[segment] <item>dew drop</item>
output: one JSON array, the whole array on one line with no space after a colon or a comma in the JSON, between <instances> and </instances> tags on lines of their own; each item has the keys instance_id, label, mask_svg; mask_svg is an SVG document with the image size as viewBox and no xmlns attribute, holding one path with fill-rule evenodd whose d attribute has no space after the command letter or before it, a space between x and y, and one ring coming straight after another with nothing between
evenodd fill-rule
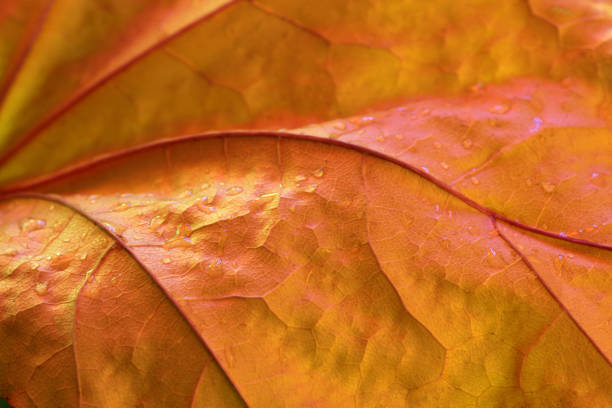
<instances>
[{"instance_id":1,"label":"dew drop","mask_svg":"<svg viewBox=\"0 0 612 408\"><path fill-rule=\"evenodd\" d=\"M79 257L80 260L84 260L86 259L88 255L87 252L83 252L85 253L82 253Z\"/></svg>"},{"instance_id":2,"label":"dew drop","mask_svg":"<svg viewBox=\"0 0 612 408\"><path fill-rule=\"evenodd\" d=\"M362 116L362 121L370 121L374 120L374 117L370 116L364 116L363 118Z\"/></svg>"},{"instance_id":3,"label":"dew drop","mask_svg":"<svg viewBox=\"0 0 612 408\"><path fill-rule=\"evenodd\" d=\"M472 140L468 138L463 141L463 146L467 149L469 149L472 145L473 144Z\"/></svg>"},{"instance_id":4,"label":"dew drop","mask_svg":"<svg viewBox=\"0 0 612 408\"><path fill-rule=\"evenodd\" d=\"M548 193L550 193L554 191L556 187L556 186L548 181L546 182L542 182L541 185L544 191Z\"/></svg>"},{"instance_id":5,"label":"dew drop","mask_svg":"<svg viewBox=\"0 0 612 408\"><path fill-rule=\"evenodd\" d=\"M107 229L113 233L117 232L116 231L114 226L106 222L103 222L102 225Z\"/></svg>"},{"instance_id":6,"label":"dew drop","mask_svg":"<svg viewBox=\"0 0 612 408\"><path fill-rule=\"evenodd\" d=\"M295 177L295 181L298 182L306 180L308 178L305 175L301 174L296 176Z\"/></svg>"},{"instance_id":7,"label":"dew drop","mask_svg":"<svg viewBox=\"0 0 612 408\"><path fill-rule=\"evenodd\" d=\"M117 212L125 211L131 208L131 203L127 202L123 202L119 204L113 209L116 213Z\"/></svg>"},{"instance_id":8,"label":"dew drop","mask_svg":"<svg viewBox=\"0 0 612 408\"><path fill-rule=\"evenodd\" d=\"M496 256L496 251L492 248L490 248L490 251L493 256Z\"/></svg>"},{"instance_id":9,"label":"dew drop","mask_svg":"<svg viewBox=\"0 0 612 408\"><path fill-rule=\"evenodd\" d=\"M400 134L397 134L394 136L396 140L403 140L404 136Z\"/></svg>"},{"instance_id":10,"label":"dew drop","mask_svg":"<svg viewBox=\"0 0 612 408\"><path fill-rule=\"evenodd\" d=\"M429 173L429 169L426 167L422 167L424 166L420 167L427 173Z\"/></svg>"},{"instance_id":11,"label":"dew drop","mask_svg":"<svg viewBox=\"0 0 612 408\"><path fill-rule=\"evenodd\" d=\"M376 139L377 141L383 143L381 142L385 142L385 140L386 140L384 135L380 134L382 135L377 136Z\"/></svg>"},{"instance_id":12,"label":"dew drop","mask_svg":"<svg viewBox=\"0 0 612 408\"><path fill-rule=\"evenodd\" d=\"M50 266L59 271L64 270L69 266L73 259L73 255L71 254L62 254L61 252L57 252L51 259L50 262Z\"/></svg>"},{"instance_id":13,"label":"dew drop","mask_svg":"<svg viewBox=\"0 0 612 408\"><path fill-rule=\"evenodd\" d=\"M153 231L155 231L159 229L161 225L165 222L166 217L161 215L156 215L158 216L153 217L150 222L150 229Z\"/></svg>"},{"instance_id":14,"label":"dew drop","mask_svg":"<svg viewBox=\"0 0 612 408\"><path fill-rule=\"evenodd\" d=\"M346 124L343 122L338 122L333 125L333 127L336 129L342 131L346 129Z\"/></svg>"},{"instance_id":15,"label":"dew drop","mask_svg":"<svg viewBox=\"0 0 612 408\"><path fill-rule=\"evenodd\" d=\"M27 218L21 224L21 228L22 232L27 233L34 231L39 230L45 227L47 223L43 220L39 219Z\"/></svg>"},{"instance_id":16,"label":"dew drop","mask_svg":"<svg viewBox=\"0 0 612 408\"><path fill-rule=\"evenodd\" d=\"M440 162L440 166L444 169L445 169L445 170L449 168L449 165L448 164L444 162Z\"/></svg>"},{"instance_id":17,"label":"dew drop","mask_svg":"<svg viewBox=\"0 0 612 408\"><path fill-rule=\"evenodd\" d=\"M510 108L510 106L506 104L497 104L499 105L495 105L489 108L489 112L497 114L504 114L508 112Z\"/></svg>"},{"instance_id":18,"label":"dew drop","mask_svg":"<svg viewBox=\"0 0 612 408\"><path fill-rule=\"evenodd\" d=\"M36 293L40 296L46 295L48 287L48 283L46 282L42 282L44 283L38 283L36 284L34 289Z\"/></svg>"},{"instance_id":19,"label":"dew drop","mask_svg":"<svg viewBox=\"0 0 612 408\"><path fill-rule=\"evenodd\" d=\"M243 188L238 186L233 186L235 187L232 187L227 190L226 189L226 194L232 196L240 194L243 190Z\"/></svg>"},{"instance_id":20,"label":"dew drop","mask_svg":"<svg viewBox=\"0 0 612 408\"><path fill-rule=\"evenodd\" d=\"M162 263L165 264L170 264L172 262L170 258L166 257L162 259Z\"/></svg>"},{"instance_id":21,"label":"dew drop","mask_svg":"<svg viewBox=\"0 0 612 408\"><path fill-rule=\"evenodd\" d=\"M479 180L475 177L471 177L470 179L472 183L472 184L477 185L479 184Z\"/></svg>"},{"instance_id":22,"label":"dew drop","mask_svg":"<svg viewBox=\"0 0 612 408\"><path fill-rule=\"evenodd\" d=\"M314 192L316 190L317 186L316 184L312 184L308 186L303 190L309 193Z\"/></svg>"},{"instance_id":23,"label":"dew drop","mask_svg":"<svg viewBox=\"0 0 612 408\"><path fill-rule=\"evenodd\" d=\"M324 173L324 172L323 168L318 168L312 172L312 174L314 177L319 178L323 177Z\"/></svg>"},{"instance_id":24,"label":"dew drop","mask_svg":"<svg viewBox=\"0 0 612 408\"><path fill-rule=\"evenodd\" d=\"M534 124L532 128L530 128L530 132L533 133L539 131L543 122L541 118L537 117L536 116L533 120Z\"/></svg>"},{"instance_id":25,"label":"dew drop","mask_svg":"<svg viewBox=\"0 0 612 408\"><path fill-rule=\"evenodd\" d=\"M428 116L430 114L430 110L427 108L423 108L420 112L420 116L423 117Z\"/></svg>"}]
</instances>

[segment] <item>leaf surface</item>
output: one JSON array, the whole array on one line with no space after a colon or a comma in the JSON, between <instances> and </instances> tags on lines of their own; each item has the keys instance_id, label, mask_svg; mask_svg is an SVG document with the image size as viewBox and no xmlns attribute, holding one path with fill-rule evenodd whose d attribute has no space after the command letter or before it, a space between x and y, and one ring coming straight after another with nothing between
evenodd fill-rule
<instances>
[{"instance_id":1,"label":"leaf surface","mask_svg":"<svg viewBox=\"0 0 612 408\"><path fill-rule=\"evenodd\" d=\"M152 303L172 301L210 350L248 405L264 405L284 394L288 405L371 405L382 399L389 405L445 405L458 402L466 406L493 405L509 399L517 404L545 405L550 397L578 406L588 402L605 406L609 401L610 356L609 305L610 288L605 285L592 294L593 287L562 276L553 285L548 278L550 265L524 261L517 245L500 235L493 218L413 171L351 147L278 136L243 137L235 136L195 138L145 148L98 164L39 187L44 199L56 197L86 213L125 245L162 289ZM582 264L594 274L610 265L609 251L592 252L588 246L574 249ZM555 363L555 375L549 378L541 369L559 353L571 353L577 357ZM80 399L87 401L102 390L80 388ZM112 350L113 358L97 364L120 365L120 349ZM549 340L549 329L563 334L564 343ZM21 248L15 248L8 262L21 262ZM581 378L580 392L575 392L571 375ZM578 295L591 300L590 307L575 300ZM154 327L159 312L147 312ZM569 287L577 296L558 295ZM149 350L153 339L139 338ZM106 344L87 346L95 351Z\"/></svg>"},{"instance_id":2,"label":"leaf surface","mask_svg":"<svg viewBox=\"0 0 612 408\"><path fill-rule=\"evenodd\" d=\"M612 164L609 97L609 8L600 2L500 1L389 2L177 1L37 1L0 4L0 344L0 394L16 407L54 406L121 407L315 406L606 407L612 405L612 227L610 223Z\"/></svg>"},{"instance_id":3,"label":"leaf surface","mask_svg":"<svg viewBox=\"0 0 612 408\"><path fill-rule=\"evenodd\" d=\"M416 95L457 93L475 84L501 81L520 75L550 76L559 79L576 72L584 76L581 60L575 58L572 64L563 64L564 50L559 48L553 26L531 13L527 3L508 0L494 3L472 0L467 5L447 0L425 4L416 0L381 7L368 2L325 1L318 6L310 2L248 1L217 0L209 2L170 1L166 2L83 2L75 0L53 3L33 41L30 51L20 57L20 70L10 79L0 115L0 163L4 164L0 184L32 177L90 157L161 138L168 138L215 129L288 127L345 116ZM62 147L51 157L46 153L60 142Z\"/></svg>"}]
</instances>

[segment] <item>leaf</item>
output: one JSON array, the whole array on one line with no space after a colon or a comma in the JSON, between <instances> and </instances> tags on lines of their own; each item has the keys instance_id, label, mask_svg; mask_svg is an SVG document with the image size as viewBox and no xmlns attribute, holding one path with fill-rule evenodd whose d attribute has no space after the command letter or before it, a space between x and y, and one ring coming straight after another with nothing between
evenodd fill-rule
<instances>
[{"instance_id":1,"label":"leaf","mask_svg":"<svg viewBox=\"0 0 612 408\"><path fill-rule=\"evenodd\" d=\"M3 81L4 95L0 117L0 162L3 166L0 184L40 175L86 158L154 140L219 129L292 127L353 114L375 106L385 106L412 95L457 93L476 84L501 81L517 76L549 76L560 79L570 74L593 78L582 59L574 57L566 65L552 26L531 13L527 4L515 1L489 2L478 0L463 3L447 0L435 2L395 2L384 8L366 2L324 1L318 6L310 2L259 1L161 2L132 1L88 2L73 0L52 3L49 12L38 18L41 29L25 33L23 42L32 44L28 52L19 59L18 72ZM51 158L47 150L60 144Z\"/></svg>"},{"instance_id":2,"label":"leaf","mask_svg":"<svg viewBox=\"0 0 612 408\"><path fill-rule=\"evenodd\" d=\"M0 351L0 393L15 406L419 406L606 407L612 404L612 316L610 195L611 159L605 54L577 55L562 31L575 19L553 19L547 2L473 2L476 12L455 2L367 4L355 3L211 2L103 4L78 2L52 3L36 12L6 5L0 16L19 16L14 27L0 19L10 63L0 70L0 141L4 155L0 180ZM553 30L541 17L560 25L559 45ZM61 37L83 35L71 49ZM583 38L599 38L585 27Z\"/></svg>"}]
</instances>

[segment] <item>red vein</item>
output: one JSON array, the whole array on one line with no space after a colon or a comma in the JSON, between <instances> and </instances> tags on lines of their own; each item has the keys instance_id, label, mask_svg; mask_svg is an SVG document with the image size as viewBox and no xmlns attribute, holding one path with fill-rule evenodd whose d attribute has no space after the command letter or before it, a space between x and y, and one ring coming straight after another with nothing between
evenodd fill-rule
<instances>
[{"instance_id":1,"label":"red vein","mask_svg":"<svg viewBox=\"0 0 612 408\"><path fill-rule=\"evenodd\" d=\"M20 71L31 52L34 45L39 37L43 27L49 16L54 0L48 0L47 4L42 9L38 18L34 24L34 26L30 31L28 37L23 45L6 77L4 84L0 88L0 111L4 104L7 96L10 90L14 84Z\"/></svg>"},{"instance_id":2,"label":"red vein","mask_svg":"<svg viewBox=\"0 0 612 408\"><path fill-rule=\"evenodd\" d=\"M199 331L195 329L195 324L184 314L178 304L174 299L166 290L149 268L145 266L131 249L124 243L120 237L108 229L100 222L81 209L60 197L40 193L26 192L21 193L17 193L0 196L0 201L18 198L30 198L53 202L70 209L95 225L113 239L121 249L127 252L129 256L133 258L137 265L144 270L154 283L177 311L180 316L184 318L189 327L192 329L223 374L228 381L233 387L243 403L247 406L244 398L236 385L225 371L208 344Z\"/></svg>"},{"instance_id":3,"label":"red vein","mask_svg":"<svg viewBox=\"0 0 612 408\"><path fill-rule=\"evenodd\" d=\"M221 138L254 137L268 137L300 140L335 145L390 162L417 174L476 210L496 219L507 223L521 229L551 238L606 250L612 250L612 245L605 244L572 237L548 231L518 222L481 205L460 192L455 190L445 183L435 178L423 170L390 155L360 145L356 145L336 139L324 139L320 137L275 131L230 131L222 132L200 133L176 138L158 140L151 143L136 146L117 152L97 157L87 162L52 173L25 183L16 185L0 191L0 199L4 196L37 188L96 167L121 158L161 147L201 140Z\"/></svg>"},{"instance_id":4,"label":"red vein","mask_svg":"<svg viewBox=\"0 0 612 408\"><path fill-rule=\"evenodd\" d=\"M119 74L125 71L133 65L155 51L158 50L174 39L189 31L201 23L220 13L241 0L231 0L213 11L198 18L187 25L164 38L161 39L139 53L135 54L128 60L113 69L97 80L75 94L61 106L50 114L39 123L13 146L0 157L0 167L7 162L41 133L74 107Z\"/></svg>"},{"instance_id":5,"label":"red vein","mask_svg":"<svg viewBox=\"0 0 612 408\"><path fill-rule=\"evenodd\" d=\"M524 263L534 274L549 294L561 307L574 323L591 343L610 365L612 365L612 361L603 351L591 337L583 326L575 319L570 310L568 310L560 299L556 295L522 252L502 233L497 224L497 220L493 217L491 217L491 221L498 234L513 251L517 253Z\"/></svg>"}]
</instances>

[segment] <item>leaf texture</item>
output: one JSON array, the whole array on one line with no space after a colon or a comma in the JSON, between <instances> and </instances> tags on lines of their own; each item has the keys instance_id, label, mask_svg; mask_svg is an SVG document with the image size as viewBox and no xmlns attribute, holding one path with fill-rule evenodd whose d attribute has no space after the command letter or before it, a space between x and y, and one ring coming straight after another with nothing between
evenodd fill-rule
<instances>
[{"instance_id":1,"label":"leaf texture","mask_svg":"<svg viewBox=\"0 0 612 408\"><path fill-rule=\"evenodd\" d=\"M539 272L541 261L524 262L516 244L499 233L494 219L414 172L353 148L281 137L224 137L195 139L155 146L104 162L40 187L44 197L58 197L86 213L128 247L163 290L153 304L171 298L211 351L248 405L265 405L283 396L287 405L374 405L382 399L386 405L435 405L493 406L500 401L515 401L516 406L546 406L554 396L563 404L605 406L610 400L610 374L609 289L605 285L596 293L566 277L560 284L595 300L594 314L573 296L557 296L558 288ZM591 274L610 265L609 252L590 252L581 247L574 251ZM555 361L555 373L550 377L541 369L554 361L557 353L574 354L575 360ZM564 342L551 341L549 331L563 334ZM13 248L12 262L20 262L21 248ZM547 257L545 243L534 257ZM147 315L157 319L157 312L143 305ZM576 392L572 375L584 381ZM82 400L92 399L85 388L80 390Z\"/></svg>"},{"instance_id":2,"label":"leaf texture","mask_svg":"<svg viewBox=\"0 0 612 408\"><path fill-rule=\"evenodd\" d=\"M249 1L32 1L0 4L0 345L0 394L16 407L237 407L241 406L392 407L608 407L612 405L612 225L609 27L612 11L605 3L537 0L401 2L333 1L317 2Z\"/></svg>"}]
</instances>

